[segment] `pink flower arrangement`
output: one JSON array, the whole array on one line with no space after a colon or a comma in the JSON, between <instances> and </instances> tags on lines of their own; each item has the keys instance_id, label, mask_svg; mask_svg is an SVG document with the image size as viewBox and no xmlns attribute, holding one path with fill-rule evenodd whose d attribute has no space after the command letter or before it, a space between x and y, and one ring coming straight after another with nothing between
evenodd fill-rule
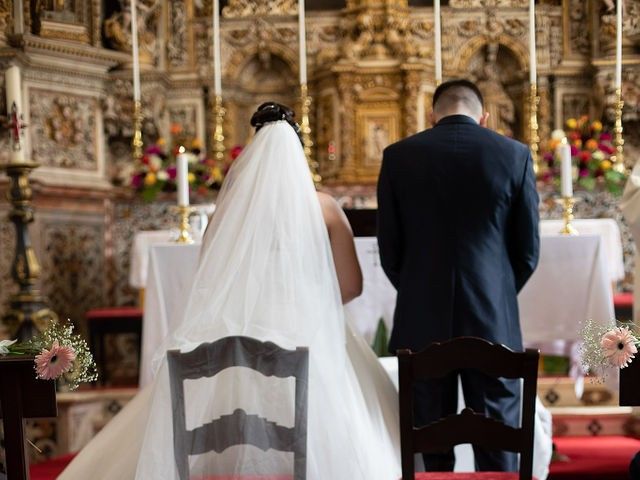
<instances>
[{"instance_id":1,"label":"pink flower arrangement","mask_svg":"<svg viewBox=\"0 0 640 480\"><path fill-rule=\"evenodd\" d=\"M583 325L582 334L583 341L580 351L585 372L599 373L605 375L606 368L626 368L637 355L640 339L632 330L633 324L620 324L612 329L596 324L590 320Z\"/></svg>"},{"instance_id":2,"label":"pink flower arrangement","mask_svg":"<svg viewBox=\"0 0 640 480\"><path fill-rule=\"evenodd\" d=\"M625 368L635 356L638 350L635 344L636 339L631 332L628 327L617 327L603 334L600 344L605 356L610 364L618 368Z\"/></svg>"},{"instance_id":3,"label":"pink flower arrangement","mask_svg":"<svg viewBox=\"0 0 640 480\"><path fill-rule=\"evenodd\" d=\"M30 340L18 343L14 340L0 340L0 356L11 355L11 356L22 355L34 356L34 367L37 379L48 380L58 380L64 383L72 390L78 387L80 383L91 382L97 379L96 367L86 342L81 336L73 333L74 325L68 321L63 323L53 322L43 331Z\"/></svg>"},{"instance_id":4,"label":"pink flower arrangement","mask_svg":"<svg viewBox=\"0 0 640 480\"><path fill-rule=\"evenodd\" d=\"M70 370L72 364L76 357L75 351L72 347L59 345L58 341L54 341L52 346L49 350L45 349L35 357L36 371L38 378L45 380L55 379L59 377L64 373Z\"/></svg>"}]
</instances>

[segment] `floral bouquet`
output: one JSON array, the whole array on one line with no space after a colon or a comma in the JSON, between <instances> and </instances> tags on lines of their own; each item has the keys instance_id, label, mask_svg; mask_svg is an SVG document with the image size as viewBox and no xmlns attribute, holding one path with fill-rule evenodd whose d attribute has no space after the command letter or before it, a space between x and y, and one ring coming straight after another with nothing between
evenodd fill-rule
<instances>
[{"instance_id":1,"label":"floral bouquet","mask_svg":"<svg viewBox=\"0 0 640 480\"><path fill-rule=\"evenodd\" d=\"M82 383L95 381L97 377L96 366L85 340L79 334L73 334L74 325L68 320L66 323L52 322L42 333L27 341L19 343L15 340L0 340L0 356L14 355L35 355L34 367L37 378L45 380L55 380L62 379L70 390L74 390Z\"/></svg>"},{"instance_id":2,"label":"floral bouquet","mask_svg":"<svg viewBox=\"0 0 640 480\"><path fill-rule=\"evenodd\" d=\"M579 186L590 191L602 186L615 195L621 195L626 179L626 175L613 169L611 157L615 152L611 133L604 130L601 121L589 121L588 116L583 116L578 119L571 118L566 121L566 131L557 130L552 133L552 137L542 149L543 155L543 160L540 171L541 180L550 183L559 183L560 175L560 159L557 153L557 148L565 136L570 146L573 164L574 178Z\"/></svg>"},{"instance_id":3,"label":"floral bouquet","mask_svg":"<svg viewBox=\"0 0 640 480\"><path fill-rule=\"evenodd\" d=\"M634 333L628 324L620 324L613 328L601 327L590 320L584 325L582 334L583 342L581 349L582 362L585 372L600 373L607 368L626 368L634 358L640 344L640 338Z\"/></svg>"},{"instance_id":4,"label":"floral bouquet","mask_svg":"<svg viewBox=\"0 0 640 480\"><path fill-rule=\"evenodd\" d=\"M182 138L168 151L165 142L161 137L156 143L147 147L142 156L131 177L131 186L140 193L145 201L153 201L160 192L173 192L177 190L176 179L177 172L176 157L181 146L188 146L187 150L189 171L188 180L191 191L203 196L212 191L220 188L231 162L219 162L206 156L202 149L202 143L197 139L189 140ZM243 148L236 145L231 151L231 161L235 160ZM180 132L180 126L172 126L172 134L178 136Z\"/></svg>"}]
</instances>

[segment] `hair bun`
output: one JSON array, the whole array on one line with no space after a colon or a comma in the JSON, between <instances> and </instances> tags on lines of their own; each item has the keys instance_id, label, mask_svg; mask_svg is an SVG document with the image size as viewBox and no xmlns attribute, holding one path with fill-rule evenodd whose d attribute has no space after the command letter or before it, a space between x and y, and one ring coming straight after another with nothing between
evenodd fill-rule
<instances>
[{"instance_id":1,"label":"hair bun","mask_svg":"<svg viewBox=\"0 0 640 480\"><path fill-rule=\"evenodd\" d=\"M266 102L259 106L255 113L252 116L250 123L257 131L266 124L269 123L283 120L288 122L298 134L300 130L299 126L295 121L295 114L293 110L286 106L273 102Z\"/></svg>"}]
</instances>

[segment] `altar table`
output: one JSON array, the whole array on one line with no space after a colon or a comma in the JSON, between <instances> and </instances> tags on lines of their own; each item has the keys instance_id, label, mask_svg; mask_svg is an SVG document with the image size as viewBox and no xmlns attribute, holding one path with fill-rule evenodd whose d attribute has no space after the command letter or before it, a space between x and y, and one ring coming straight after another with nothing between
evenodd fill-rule
<instances>
[{"instance_id":1,"label":"altar table","mask_svg":"<svg viewBox=\"0 0 640 480\"><path fill-rule=\"evenodd\" d=\"M541 236L541 252L538 267L519 295L520 318L525 341L540 348L543 353L566 354L565 345L567 341L574 341L580 338L580 323L590 319L599 324L609 324L614 317L614 311L611 287L611 278L602 236L585 235L565 236L554 234ZM387 327L391 330L396 294L395 290L385 275L380 264L376 239L372 237L359 237L355 239L357 253L363 271L364 283L363 294L345 306L347 313L358 331L371 343L379 320L383 319Z\"/></svg>"},{"instance_id":2,"label":"altar table","mask_svg":"<svg viewBox=\"0 0 640 480\"><path fill-rule=\"evenodd\" d=\"M567 355L572 344L580 339L581 323L589 319L601 325L610 325L614 317L613 303L602 237L585 235L575 236L542 236L540 261L537 269L519 296L521 322L524 340L528 345L540 348L543 353ZM171 331L180 320L182 310L196 270L200 245L156 244L150 247L147 292L145 297L140 382L143 387L151 380L151 360L162 339ZM364 274L364 293L346 306L346 312L354 328L371 344L380 317L391 329L396 292L381 269L375 237L358 237L356 241L356 249Z\"/></svg>"}]
</instances>

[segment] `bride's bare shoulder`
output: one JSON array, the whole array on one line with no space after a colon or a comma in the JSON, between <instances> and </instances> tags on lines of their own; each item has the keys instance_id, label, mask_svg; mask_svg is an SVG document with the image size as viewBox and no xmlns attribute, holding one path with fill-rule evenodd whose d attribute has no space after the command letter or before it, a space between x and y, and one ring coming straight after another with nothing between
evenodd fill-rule
<instances>
[{"instance_id":1,"label":"bride's bare shoulder","mask_svg":"<svg viewBox=\"0 0 640 480\"><path fill-rule=\"evenodd\" d=\"M337 217L341 211L340 207L336 200L330 195L326 193L322 192L317 192L317 194L325 222L328 223L335 221Z\"/></svg>"}]
</instances>

